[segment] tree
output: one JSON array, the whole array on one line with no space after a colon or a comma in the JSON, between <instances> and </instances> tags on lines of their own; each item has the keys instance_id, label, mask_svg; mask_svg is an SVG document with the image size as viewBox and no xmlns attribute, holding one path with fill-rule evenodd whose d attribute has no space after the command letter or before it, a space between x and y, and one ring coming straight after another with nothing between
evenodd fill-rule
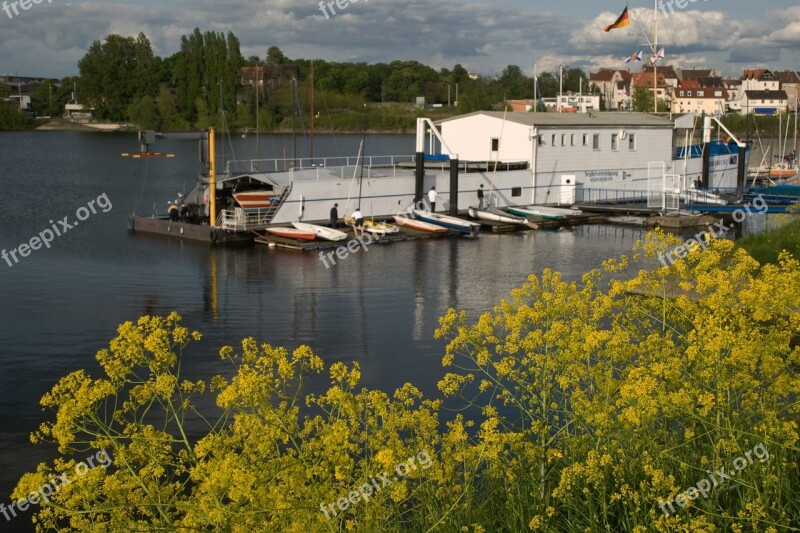
<instances>
[{"instance_id":1,"label":"tree","mask_svg":"<svg viewBox=\"0 0 800 533\"><path fill-rule=\"evenodd\" d=\"M637 87L633 89L632 104L634 111L641 112L653 112L653 91L643 87ZM658 111L663 112L668 111L667 104L663 99L658 99Z\"/></svg>"},{"instance_id":2,"label":"tree","mask_svg":"<svg viewBox=\"0 0 800 533\"><path fill-rule=\"evenodd\" d=\"M129 121L137 125L140 129L153 130L157 130L161 128L161 122L156 103L152 97L148 96L143 96L136 100L128 106L127 115Z\"/></svg>"},{"instance_id":3,"label":"tree","mask_svg":"<svg viewBox=\"0 0 800 533\"><path fill-rule=\"evenodd\" d=\"M183 130L189 128L186 122L179 114L173 97L169 90L166 86L162 86L156 100L156 104L161 123L161 128L167 130Z\"/></svg>"},{"instance_id":4,"label":"tree","mask_svg":"<svg viewBox=\"0 0 800 533\"><path fill-rule=\"evenodd\" d=\"M82 102L95 108L96 117L120 122L125 119L126 110L131 103L145 96L154 97L157 89L157 67L149 40L141 32L137 38L109 35L104 42L95 41L78 64L80 72L79 97Z\"/></svg>"},{"instance_id":5,"label":"tree","mask_svg":"<svg viewBox=\"0 0 800 533\"><path fill-rule=\"evenodd\" d=\"M503 71L499 79L499 82L501 86L506 100L524 98L530 96L530 92L526 91L526 82L528 80L522 72L519 66L515 65L508 65Z\"/></svg>"},{"instance_id":6,"label":"tree","mask_svg":"<svg viewBox=\"0 0 800 533\"><path fill-rule=\"evenodd\" d=\"M267 50L266 57L266 65L284 65L290 62L283 53L278 46L272 46Z\"/></svg>"}]
</instances>

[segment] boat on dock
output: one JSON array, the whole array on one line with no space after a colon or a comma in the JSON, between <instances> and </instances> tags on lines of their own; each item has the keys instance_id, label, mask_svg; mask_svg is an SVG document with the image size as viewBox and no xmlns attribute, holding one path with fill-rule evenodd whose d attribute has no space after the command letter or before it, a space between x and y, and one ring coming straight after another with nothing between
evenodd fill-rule
<instances>
[{"instance_id":1,"label":"boat on dock","mask_svg":"<svg viewBox=\"0 0 800 533\"><path fill-rule=\"evenodd\" d=\"M268 227L265 231L273 235L290 239L312 241L316 239L317 233L306 230L303 230L292 227Z\"/></svg>"},{"instance_id":2,"label":"boat on dock","mask_svg":"<svg viewBox=\"0 0 800 533\"><path fill-rule=\"evenodd\" d=\"M291 224L298 230L308 233L314 234L315 236L328 241L341 241L347 239L348 235L341 231L323 226L295 221Z\"/></svg>"},{"instance_id":3,"label":"boat on dock","mask_svg":"<svg viewBox=\"0 0 800 533\"><path fill-rule=\"evenodd\" d=\"M582 215L582 211L577 209L556 208L543 206L532 205L528 206L510 206L506 209L511 213L521 216L536 216L548 219L562 219L568 216Z\"/></svg>"},{"instance_id":4,"label":"boat on dock","mask_svg":"<svg viewBox=\"0 0 800 533\"><path fill-rule=\"evenodd\" d=\"M403 226L407 228L430 233L447 233L448 229L442 226L399 215L394 215L394 220L399 226Z\"/></svg>"},{"instance_id":5,"label":"boat on dock","mask_svg":"<svg viewBox=\"0 0 800 533\"><path fill-rule=\"evenodd\" d=\"M480 230L480 225L460 218L427 211L413 210L412 213L416 219L432 224L466 235L477 235Z\"/></svg>"},{"instance_id":6,"label":"boat on dock","mask_svg":"<svg viewBox=\"0 0 800 533\"><path fill-rule=\"evenodd\" d=\"M527 219L522 216L515 215L490 206L489 207L481 208L470 206L468 209L469 216L476 219L505 224L520 225L520 226L533 227Z\"/></svg>"},{"instance_id":7,"label":"boat on dock","mask_svg":"<svg viewBox=\"0 0 800 533\"><path fill-rule=\"evenodd\" d=\"M368 219L364 221L364 229L368 232L379 235L383 235L397 233L399 232L399 227L384 222ZM351 217L347 215L344 220L347 225L354 226L355 220Z\"/></svg>"}]
</instances>

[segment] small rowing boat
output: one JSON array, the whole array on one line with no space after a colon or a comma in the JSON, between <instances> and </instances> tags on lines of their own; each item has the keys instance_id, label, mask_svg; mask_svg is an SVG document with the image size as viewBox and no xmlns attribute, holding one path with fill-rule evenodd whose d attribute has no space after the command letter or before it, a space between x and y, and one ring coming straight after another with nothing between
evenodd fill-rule
<instances>
[{"instance_id":1,"label":"small rowing boat","mask_svg":"<svg viewBox=\"0 0 800 533\"><path fill-rule=\"evenodd\" d=\"M523 217L508 213L494 207L489 207L481 208L470 206L468 210L470 217L477 219L508 224L527 225L527 220Z\"/></svg>"},{"instance_id":2,"label":"small rowing boat","mask_svg":"<svg viewBox=\"0 0 800 533\"><path fill-rule=\"evenodd\" d=\"M295 228L283 227L271 227L266 229L266 231L274 235L290 239L313 241L316 237L316 233Z\"/></svg>"},{"instance_id":3,"label":"small rowing boat","mask_svg":"<svg viewBox=\"0 0 800 533\"><path fill-rule=\"evenodd\" d=\"M432 233L447 233L448 229L444 227L419 220L398 215L394 215L394 219L397 224L408 228L420 231Z\"/></svg>"},{"instance_id":4,"label":"small rowing boat","mask_svg":"<svg viewBox=\"0 0 800 533\"><path fill-rule=\"evenodd\" d=\"M425 222L443 227L450 230L467 235L476 235L480 230L480 225L463 219L437 213L433 213L428 211L412 210L414 217Z\"/></svg>"},{"instance_id":5,"label":"small rowing boat","mask_svg":"<svg viewBox=\"0 0 800 533\"><path fill-rule=\"evenodd\" d=\"M272 206L277 203L279 199L273 191L259 190L250 191L233 193L233 197L241 207L246 209L267 208Z\"/></svg>"},{"instance_id":6,"label":"small rowing boat","mask_svg":"<svg viewBox=\"0 0 800 533\"><path fill-rule=\"evenodd\" d=\"M312 233L317 237L325 240L334 241L341 241L347 239L348 235L345 233L338 230L318 225L300 222L292 222L292 225L297 229L305 232Z\"/></svg>"},{"instance_id":7,"label":"small rowing boat","mask_svg":"<svg viewBox=\"0 0 800 533\"><path fill-rule=\"evenodd\" d=\"M556 208L541 206L532 205L523 207L515 206L507 207L507 210L512 213L521 216L537 216L550 219L561 219L571 215L579 215L583 213L579 210L575 209Z\"/></svg>"}]
</instances>

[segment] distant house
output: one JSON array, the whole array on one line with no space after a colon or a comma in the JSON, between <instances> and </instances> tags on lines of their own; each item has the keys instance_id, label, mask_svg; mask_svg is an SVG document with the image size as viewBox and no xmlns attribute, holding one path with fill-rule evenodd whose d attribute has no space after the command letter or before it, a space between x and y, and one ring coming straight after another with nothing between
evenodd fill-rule
<instances>
[{"instance_id":1,"label":"distant house","mask_svg":"<svg viewBox=\"0 0 800 533\"><path fill-rule=\"evenodd\" d=\"M773 73L780 83L780 88L786 92L788 100L787 104L789 111L795 111L797 107L797 102L800 95L800 73L792 70L786 70Z\"/></svg>"},{"instance_id":2,"label":"distant house","mask_svg":"<svg viewBox=\"0 0 800 533\"><path fill-rule=\"evenodd\" d=\"M590 92L598 92L602 98L606 108L610 110L616 110L627 108L627 103L630 91L631 74L628 70L612 69L600 69L599 71L589 74ZM628 87L626 92L623 87Z\"/></svg>"},{"instance_id":3,"label":"distant house","mask_svg":"<svg viewBox=\"0 0 800 533\"><path fill-rule=\"evenodd\" d=\"M680 82L673 95L671 106L673 113L694 113L708 115L722 115L726 110L727 92L724 87L703 87L698 80L684 80Z\"/></svg>"},{"instance_id":4,"label":"distant house","mask_svg":"<svg viewBox=\"0 0 800 533\"><path fill-rule=\"evenodd\" d=\"M664 74L660 70L657 70L655 80L652 71L633 74L631 86L633 90L641 88L641 89L645 89L652 93L654 88L654 80L656 87L656 98L664 102L670 102L670 89Z\"/></svg>"},{"instance_id":5,"label":"distant house","mask_svg":"<svg viewBox=\"0 0 800 533\"><path fill-rule=\"evenodd\" d=\"M586 113L592 111L600 111L600 96L589 94L575 94L568 92L557 97L556 108L564 112L571 112Z\"/></svg>"},{"instance_id":6,"label":"distant house","mask_svg":"<svg viewBox=\"0 0 800 533\"><path fill-rule=\"evenodd\" d=\"M753 113L757 115L772 115L785 112L787 108L788 99L785 91L781 90L744 90L740 100L741 112L745 114Z\"/></svg>"},{"instance_id":7,"label":"distant house","mask_svg":"<svg viewBox=\"0 0 800 533\"><path fill-rule=\"evenodd\" d=\"M700 82L701 78L715 77L716 75L714 71L710 69L677 69L677 73L680 81L696 81Z\"/></svg>"}]
</instances>

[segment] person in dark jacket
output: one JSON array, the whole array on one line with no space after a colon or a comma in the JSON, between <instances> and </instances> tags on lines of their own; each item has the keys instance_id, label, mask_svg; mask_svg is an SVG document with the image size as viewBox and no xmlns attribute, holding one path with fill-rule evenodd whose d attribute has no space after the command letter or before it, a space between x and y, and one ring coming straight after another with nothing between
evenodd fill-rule
<instances>
[{"instance_id":1,"label":"person in dark jacket","mask_svg":"<svg viewBox=\"0 0 800 533\"><path fill-rule=\"evenodd\" d=\"M333 207L331 208L330 213L330 227L335 229L338 225L338 217L339 219L338 210L338 203L335 203Z\"/></svg>"}]
</instances>

